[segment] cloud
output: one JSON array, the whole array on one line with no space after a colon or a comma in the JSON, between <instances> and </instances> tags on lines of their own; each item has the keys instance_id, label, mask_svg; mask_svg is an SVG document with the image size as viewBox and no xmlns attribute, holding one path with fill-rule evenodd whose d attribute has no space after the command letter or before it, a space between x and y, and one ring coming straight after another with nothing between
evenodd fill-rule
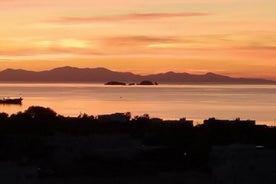
<instances>
[{"instance_id":1,"label":"cloud","mask_svg":"<svg viewBox=\"0 0 276 184\"><path fill-rule=\"evenodd\" d=\"M103 54L99 51L88 46L86 47L78 47L58 45L51 45L44 47L46 46L33 45L33 47L27 46L26 47L22 46L17 47L13 48L0 48L0 57L18 57L31 56L29 57L36 56L51 55L55 56L62 55L77 55L82 56L80 55L94 56L98 56Z\"/></svg>"},{"instance_id":2,"label":"cloud","mask_svg":"<svg viewBox=\"0 0 276 184\"><path fill-rule=\"evenodd\" d=\"M130 52L137 53L142 53L147 52L155 48L176 48L179 43L181 43L181 42L180 38L176 37L170 37L162 36L164 37L144 36L119 36L117 37L107 37L102 39L101 42L101 47L106 49L104 50L114 52L125 52L132 53Z\"/></svg>"},{"instance_id":3,"label":"cloud","mask_svg":"<svg viewBox=\"0 0 276 184\"><path fill-rule=\"evenodd\" d=\"M188 13L142 13L128 14L109 16L101 16L81 17L64 17L60 18L55 22L70 23L81 23L100 22L104 22L123 21L143 21L150 20L163 19L174 18L189 17L208 16L212 15L211 13L197 12L190 12Z\"/></svg>"},{"instance_id":4,"label":"cloud","mask_svg":"<svg viewBox=\"0 0 276 184\"><path fill-rule=\"evenodd\" d=\"M104 42L108 44L112 43L123 44L132 44L142 43L140 44L149 43L166 42L175 42L177 39L173 37L163 37L145 36L121 36L117 37L112 37L106 38L105 37Z\"/></svg>"},{"instance_id":5,"label":"cloud","mask_svg":"<svg viewBox=\"0 0 276 184\"><path fill-rule=\"evenodd\" d=\"M56 40L39 40L33 39L22 41L4 40L0 40L0 43L5 43L2 47L0 44L0 56L27 56L50 55L56 56L68 54L68 55L83 56L98 56L118 54L127 55L152 54L153 55L164 54L173 55L178 54L184 56L183 50L194 52L193 50L205 52L211 52L211 50L239 50L240 53L252 50L256 51L257 54L260 51L266 54L267 57L276 58L274 53L276 48L276 36L274 32L252 32L254 33L246 32L245 33L227 34L217 34L195 35L183 36L157 35L153 36L149 35L120 35L96 37L90 37L86 39L67 38Z\"/></svg>"}]
</instances>

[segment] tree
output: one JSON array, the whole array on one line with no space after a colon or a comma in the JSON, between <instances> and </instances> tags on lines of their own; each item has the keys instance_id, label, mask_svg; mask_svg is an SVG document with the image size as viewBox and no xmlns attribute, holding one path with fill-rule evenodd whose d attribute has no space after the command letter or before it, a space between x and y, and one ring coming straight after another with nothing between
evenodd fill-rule
<instances>
[{"instance_id":1,"label":"tree","mask_svg":"<svg viewBox=\"0 0 276 184\"><path fill-rule=\"evenodd\" d=\"M0 114L0 121L4 121L8 119L9 115L7 113L3 112L1 113Z\"/></svg>"},{"instance_id":2,"label":"tree","mask_svg":"<svg viewBox=\"0 0 276 184\"><path fill-rule=\"evenodd\" d=\"M54 111L52 109L39 106L32 106L28 108L24 113L26 115L27 115L33 119L41 119L45 120L49 119L53 119L57 117L57 113Z\"/></svg>"}]
</instances>

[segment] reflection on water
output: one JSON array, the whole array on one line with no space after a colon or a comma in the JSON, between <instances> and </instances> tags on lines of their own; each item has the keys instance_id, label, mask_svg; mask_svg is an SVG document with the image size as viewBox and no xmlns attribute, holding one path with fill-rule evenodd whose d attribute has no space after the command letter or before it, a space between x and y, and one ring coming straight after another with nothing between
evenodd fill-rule
<instances>
[{"instance_id":1,"label":"reflection on water","mask_svg":"<svg viewBox=\"0 0 276 184\"><path fill-rule=\"evenodd\" d=\"M259 123L264 123L273 125L276 118L276 86L270 85L170 85L148 86L105 86L101 84L82 84L68 83L64 84L56 83L52 84L42 83L44 84L18 83L14 84L2 83L0 86L0 98L5 97L17 97L21 96L24 98L22 106L4 105L0 105L0 112L14 113L19 111L23 111L30 106L35 105L50 107L60 114L67 116L76 116L81 113L85 113L94 115L117 112L125 112L130 111L134 115L140 115L145 113L149 113L151 117L160 117L166 119L177 119L183 117L195 120L199 122L209 117L225 118L230 119L240 117L243 119L255 119Z\"/></svg>"}]
</instances>

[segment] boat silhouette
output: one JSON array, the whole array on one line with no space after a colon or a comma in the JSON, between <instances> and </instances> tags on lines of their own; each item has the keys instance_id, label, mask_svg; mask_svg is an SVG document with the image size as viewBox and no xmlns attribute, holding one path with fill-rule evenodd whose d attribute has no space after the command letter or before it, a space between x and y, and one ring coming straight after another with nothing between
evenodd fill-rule
<instances>
[{"instance_id":1,"label":"boat silhouette","mask_svg":"<svg viewBox=\"0 0 276 184\"><path fill-rule=\"evenodd\" d=\"M23 98L19 97L21 98L4 98L0 99L0 104L22 104L22 102Z\"/></svg>"}]
</instances>

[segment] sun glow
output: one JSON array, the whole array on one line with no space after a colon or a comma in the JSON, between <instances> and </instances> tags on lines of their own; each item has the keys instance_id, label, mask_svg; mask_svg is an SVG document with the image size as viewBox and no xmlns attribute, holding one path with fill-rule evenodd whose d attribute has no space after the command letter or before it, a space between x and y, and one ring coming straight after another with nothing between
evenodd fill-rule
<instances>
[{"instance_id":1,"label":"sun glow","mask_svg":"<svg viewBox=\"0 0 276 184\"><path fill-rule=\"evenodd\" d=\"M123 0L113 1L109 0L93 1L81 0L77 2L70 0L50 1L22 0L15 0L11 1L0 1L0 16L5 18L1 23L0 36L0 70L9 67L39 69L66 65L95 67L102 66L113 69L119 68L124 71L139 71L143 73L167 70L176 68L180 71L221 71L221 73L242 76L256 76L261 75L276 79L275 73L276 69L276 14L273 8L276 4L275 0L262 0L244 1L230 0L220 1L208 0L204 1L200 0L195 1L185 0L167 0L129 1Z\"/></svg>"},{"instance_id":2,"label":"sun glow","mask_svg":"<svg viewBox=\"0 0 276 184\"><path fill-rule=\"evenodd\" d=\"M59 41L57 45L59 45L60 47L64 47L79 48L84 48L91 47L91 46L87 41L79 40L68 39L64 39L64 40Z\"/></svg>"}]
</instances>

